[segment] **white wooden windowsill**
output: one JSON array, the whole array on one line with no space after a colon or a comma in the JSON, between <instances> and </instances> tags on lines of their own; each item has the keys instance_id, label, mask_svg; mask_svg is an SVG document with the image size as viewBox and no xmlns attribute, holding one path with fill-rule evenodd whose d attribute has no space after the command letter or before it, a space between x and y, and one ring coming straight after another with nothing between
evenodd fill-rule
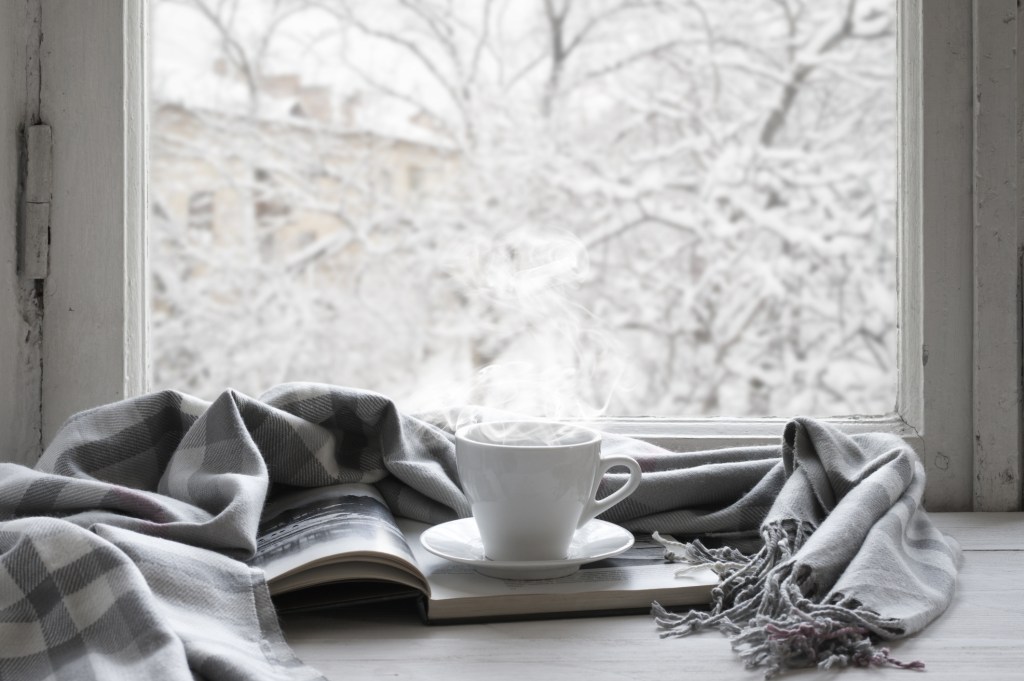
<instances>
[{"instance_id":1,"label":"white wooden windowsill","mask_svg":"<svg viewBox=\"0 0 1024 681\"><path fill-rule=\"evenodd\" d=\"M724 637L712 631L684 639L660 639L649 616L606 617L529 622L430 626L422 624L410 610L363 610L287 617L282 622L286 637L301 658L332 679L400 678L453 681L504 681L560 679L596 681L702 679L749 681L762 678L760 672L745 670ZM956 596L950 608L923 633L890 645L895 658L924 660L928 681L959 681L963 679L1020 680L1024 662L1024 513L949 513L932 515L939 527L962 542L965 558ZM911 680L916 673L896 669L850 670L828 678ZM790 674L782 678L821 678L816 669Z\"/></svg>"}]
</instances>

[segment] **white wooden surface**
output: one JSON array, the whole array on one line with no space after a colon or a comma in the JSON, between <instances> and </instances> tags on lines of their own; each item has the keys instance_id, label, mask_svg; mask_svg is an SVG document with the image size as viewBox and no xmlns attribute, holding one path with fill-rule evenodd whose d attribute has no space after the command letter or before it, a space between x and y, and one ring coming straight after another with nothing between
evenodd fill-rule
<instances>
[{"instance_id":1,"label":"white wooden surface","mask_svg":"<svg viewBox=\"0 0 1024 681\"><path fill-rule=\"evenodd\" d=\"M37 0L6 0L0 3L0 459L34 464L40 448L40 417L39 400L41 373L40 336L41 312L34 282L19 275L17 242L19 165L25 164L18 149L24 129L38 115L38 96L31 96L38 87L37 59L34 50L38 5Z\"/></svg>"},{"instance_id":2,"label":"white wooden surface","mask_svg":"<svg viewBox=\"0 0 1024 681\"><path fill-rule=\"evenodd\" d=\"M714 631L684 639L660 639L650 617L638 616L447 626L422 625L412 612L394 609L381 613L368 610L321 615L290 616L283 621L285 635L301 658L321 670L329 679L435 679L446 681L509 681L558 679L594 681L712 679L719 681L761 679L761 673L745 670L723 637ZM960 541L966 554L955 600L946 612L921 634L892 644L893 655L901 659L921 659L927 666L925 678L931 681L961 681L968 679L1020 681L1024 670L1024 513L953 513L934 515L937 525ZM835 678L909 680L917 673L893 669L847 671ZM824 675L810 669L783 678L819 678Z\"/></svg>"},{"instance_id":3,"label":"white wooden surface","mask_svg":"<svg viewBox=\"0 0 1024 681\"><path fill-rule=\"evenodd\" d=\"M144 384L144 296L142 223L145 178L142 148L144 116L142 17L146 3L117 0L77 0L73 2L42 2L42 65L41 118L52 127L54 156L49 277L46 281L43 339L42 433L46 444L59 426L70 414L143 391Z\"/></svg>"},{"instance_id":4,"label":"white wooden surface","mask_svg":"<svg viewBox=\"0 0 1024 681\"><path fill-rule=\"evenodd\" d=\"M975 0L973 23L975 113L974 202L974 403L974 510L995 511L1019 510L1021 499L1021 385L1020 250L1017 171L1018 155L1016 145L1018 125L1017 59L1018 11L1017 0Z\"/></svg>"},{"instance_id":5,"label":"white wooden surface","mask_svg":"<svg viewBox=\"0 0 1024 681\"><path fill-rule=\"evenodd\" d=\"M899 350L900 391L897 411L924 440L919 451L927 471L926 505L933 510L970 510L973 447L971 402L972 362L972 169L973 163L972 0L906 0L900 4L900 46L901 54L900 139Z\"/></svg>"}]
</instances>

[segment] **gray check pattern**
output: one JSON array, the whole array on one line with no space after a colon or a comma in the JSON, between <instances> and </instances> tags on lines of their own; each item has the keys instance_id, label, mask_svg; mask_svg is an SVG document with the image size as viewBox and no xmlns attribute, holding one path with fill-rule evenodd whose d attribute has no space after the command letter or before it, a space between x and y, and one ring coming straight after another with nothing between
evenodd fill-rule
<instances>
[{"instance_id":1,"label":"gray check pattern","mask_svg":"<svg viewBox=\"0 0 1024 681\"><path fill-rule=\"evenodd\" d=\"M323 678L296 658L284 640L261 571L249 567L262 507L274 490L351 482L375 483L396 514L432 523L469 516L469 506L459 487L452 436L441 415L415 417L401 413L390 400L373 392L304 383L282 385L256 399L228 390L211 403L173 391L158 392L76 414L61 429L35 468L0 463L0 681L120 679L298 680ZM603 517L633 529L702 537L719 536L735 544L755 545L795 479L831 465L815 457L815 445L844 437L814 421L802 421L809 442L786 445L680 454L621 437L607 437L604 451L633 455L645 471L640 490ZM955 578L955 551L932 526L919 506L922 473L911 449L892 439L877 454L871 440L849 446L867 453L860 471L883 469L893 449L907 462L896 477L861 485L857 475L834 477L841 496L868 489L866 504L882 505L878 517L850 520L847 534L824 533L813 557L821 589L839 582L844 593L892 613L904 635L919 631L949 603ZM792 512L804 514L824 530L836 499L818 490L828 473L793 494ZM828 549L839 538L848 548L842 559L865 567L854 576L828 561ZM885 568L887 592L872 599L880 566ZM931 555L942 555L942 579L935 579ZM603 484L608 490L622 483L622 476L611 474ZM908 559L922 570L900 578Z\"/></svg>"}]
</instances>

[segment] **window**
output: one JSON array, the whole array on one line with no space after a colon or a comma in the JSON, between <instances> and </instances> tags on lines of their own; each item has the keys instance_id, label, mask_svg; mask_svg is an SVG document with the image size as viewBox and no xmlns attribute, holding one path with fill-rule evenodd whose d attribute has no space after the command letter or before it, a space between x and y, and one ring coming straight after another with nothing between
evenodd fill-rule
<instances>
[{"instance_id":1,"label":"window","mask_svg":"<svg viewBox=\"0 0 1024 681\"><path fill-rule=\"evenodd\" d=\"M172 229L150 229L153 267L196 271L208 284L155 290L151 352L158 387L192 384L209 375L200 393L211 397L227 384L256 395L284 375L360 385L386 393L413 409L472 402L554 416L747 416L893 413L896 399L896 1L750 2L462 2L351 1L340 10L331 5L253 1L244 15L211 0L188 4L154 1L151 99L153 192L170 197L183 190L181 179L241 199L237 177L255 165L255 222L240 214L224 222L234 236L197 255L210 265L199 271ZM252 277L239 299L273 300L282 289L301 314L226 314L218 300L243 276ZM347 248L322 249L297 272L289 263L309 250L283 235L311 229ZM314 96L324 114L312 125L299 104ZM194 348L193 361L171 368L185 338ZM248 231L258 235L262 247L244 250ZM290 357L286 373L265 355ZM210 306L227 322L209 328ZM235 351L264 345L262 354Z\"/></svg>"},{"instance_id":2,"label":"window","mask_svg":"<svg viewBox=\"0 0 1024 681\"><path fill-rule=\"evenodd\" d=\"M975 308L973 290L984 300L995 290L1016 290L1016 267L971 242L975 216L985 229L1016 216L1015 209L992 215L1001 200L1016 200L996 191L977 203L972 197L999 186L1002 174L1017 173L994 140L1014 138L1016 24L1002 22L1001 11L1016 12L1015 3L921 2L901 2L902 65L900 211L900 381L895 415L836 422L850 431L887 429L905 436L921 452L928 471L928 505L934 509L984 507L993 498L1019 506L1019 402L989 395L988 388L1019 396L1020 339L1001 328L999 319L1009 318L1016 329L1019 311L998 301ZM45 114L57 130L86 124L97 132L64 143L82 145L82 154L64 147L54 171L81 179L53 204L51 260L53 297L48 299L44 338L75 337L78 350L45 346L48 378L44 378L44 438L69 412L141 390L142 275L140 226L146 197L142 178L140 117L142 107L141 22L136 3L109 3L85 22L78 15L95 10L68 4L43 6L48 44L46 72L70 75L42 79ZM780 421L726 419L689 421L664 419L623 419L605 425L677 448L778 441ZM127 96L126 118L112 117L91 85L71 79L77 63L99 72L117 72L124 65L124 79L112 87L111 97ZM1002 456L1002 470L1011 471L1004 483L973 484L998 460L987 456ZM1012 447L987 446L987 454L973 447L1003 432L1014 442ZM84 27L99 32L88 40L70 38ZM973 111L979 94L990 104ZM83 246L67 249L68 239L82 240ZM126 177L124 184L110 186L110 177ZM98 47L124 44L124 53ZM992 77L974 79L974 68ZM972 57L976 53L995 55L989 60ZM108 320L99 329L90 319ZM1001 65L1005 72L984 72ZM97 162L108 172L96 173Z\"/></svg>"}]
</instances>

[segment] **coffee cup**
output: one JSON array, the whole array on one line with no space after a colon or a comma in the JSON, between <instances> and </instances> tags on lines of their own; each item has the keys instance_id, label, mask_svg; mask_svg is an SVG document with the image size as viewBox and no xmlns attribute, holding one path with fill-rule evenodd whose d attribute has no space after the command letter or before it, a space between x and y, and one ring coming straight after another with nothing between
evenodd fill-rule
<instances>
[{"instance_id":1,"label":"coffee cup","mask_svg":"<svg viewBox=\"0 0 1024 681\"><path fill-rule=\"evenodd\" d=\"M544 561L565 559L574 533L595 517L623 500L638 487L641 477L640 466L628 456L601 456L601 434L591 429L575 425L544 421L502 421L469 425L456 431L456 459L460 479L479 529L486 557L492 560L509 561ZM624 485L601 499L596 498L600 482L607 471L616 466L626 467L631 475Z\"/></svg>"}]
</instances>

